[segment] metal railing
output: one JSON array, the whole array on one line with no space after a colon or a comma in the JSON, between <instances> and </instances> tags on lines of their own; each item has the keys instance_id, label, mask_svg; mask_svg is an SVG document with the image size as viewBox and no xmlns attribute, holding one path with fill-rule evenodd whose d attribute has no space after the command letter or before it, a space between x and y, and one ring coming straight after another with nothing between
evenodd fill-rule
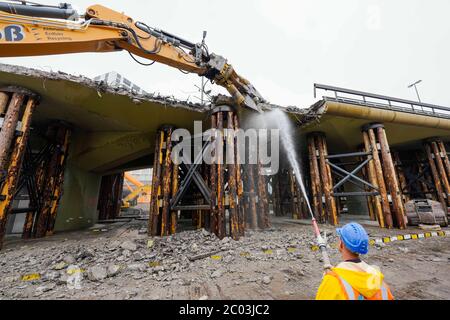
<instances>
[{"instance_id":1,"label":"metal railing","mask_svg":"<svg viewBox=\"0 0 450 320\"><path fill-rule=\"evenodd\" d=\"M351 104L374 108L396 111L441 118L450 119L450 108L431 104L424 103L398 98L397 98L364 92L320 84L314 84L314 96L316 99L318 90L324 90L327 92L333 92L334 97L327 96L323 96L324 100Z\"/></svg>"}]
</instances>

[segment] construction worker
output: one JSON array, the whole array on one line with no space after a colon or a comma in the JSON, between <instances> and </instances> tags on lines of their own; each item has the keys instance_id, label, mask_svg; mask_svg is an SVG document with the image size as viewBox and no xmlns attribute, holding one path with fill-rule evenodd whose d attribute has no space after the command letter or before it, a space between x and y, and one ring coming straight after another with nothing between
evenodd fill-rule
<instances>
[{"instance_id":1,"label":"construction worker","mask_svg":"<svg viewBox=\"0 0 450 320\"><path fill-rule=\"evenodd\" d=\"M395 300L388 286L384 280L384 276L376 267L368 265L360 259L360 255L367 255L369 248L369 238L367 233L361 225L356 223L351 223L341 228L336 230L339 237L339 250L342 256L343 262L339 264L336 268L333 268L326 273L317 294L316 300Z\"/></svg>"}]
</instances>

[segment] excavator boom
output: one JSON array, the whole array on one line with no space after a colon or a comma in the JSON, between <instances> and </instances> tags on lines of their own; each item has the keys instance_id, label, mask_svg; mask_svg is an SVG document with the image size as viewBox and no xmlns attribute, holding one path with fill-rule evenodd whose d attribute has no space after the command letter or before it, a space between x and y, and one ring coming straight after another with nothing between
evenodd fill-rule
<instances>
[{"instance_id":1,"label":"excavator boom","mask_svg":"<svg viewBox=\"0 0 450 320\"><path fill-rule=\"evenodd\" d=\"M232 97L236 105L249 108L261 112L261 106L266 102L249 81L239 75L224 57L209 52L204 42L197 44L193 43L162 30L156 29L123 14L99 5L90 6L82 17L68 4L61 4L57 6L47 6L35 4L28 4L25 0L19 3L11 2L0 2L0 57L34 56L89 52L111 52L125 50L133 55L170 66L188 73L194 73L207 78L226 89Z\"/></svg>"}]
</instances>

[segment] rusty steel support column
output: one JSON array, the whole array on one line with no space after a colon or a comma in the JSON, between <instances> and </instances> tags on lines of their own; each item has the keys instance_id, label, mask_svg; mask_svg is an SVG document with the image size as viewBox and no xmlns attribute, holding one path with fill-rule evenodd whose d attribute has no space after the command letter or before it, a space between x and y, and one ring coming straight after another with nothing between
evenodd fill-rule
<instances>
[{"instance_id":1,"label":"rusty steel support column","mask_svg":"<svg viewBox=\"0 0 450 320\"><path fill-rule=\"evenodd\" d=\"M405 192L409 193L407 181L404 170L402 160L401 160L399 152L392 152L393 156L394 164L397 170L398 178L402 192L403 197L403 201L405 204L411 200L411 198L409 194L405 194Z\"/></svg>"},{"instance_id":2,"label":"rusty steel support column","mask_svg":"<svg viewBox=\"0 0 450 320\"><path fill-rule=\"evenodd\" d=\"M172 186L171 187L172 178L172 174L173 164L171 156L172 156L172 136L173 128L169 127L164 129L166 137L165 146L164 165L162 179L162 189L163 193L162 202L161 221L161 225L160 236L166 236L170 235L170 205Z\"/></svg>"},{"instance_id":3,"label":"rusty steel support column","mask_svg":"<svg viewBox=\"0 0 450 320\"><path fill-rule=\"evenodd\" d=\"M70 129L64 126L59 127L57 139L58 144L56 154L57 152L57 157L54 188L51 198L48 227L47 225L47 235L53 235L56 221L57 213L60 201L63 194L64 178L69 149L71 133ZM123 173L119 178L115 193L117 198L116 207L114 211L116 217L120 212L121 204L121 200L124 178Z\"/></svg>"},{"instance_id":4,"label":"rusty steel support column","mask_svg":"<svg viewBox=\"0 0 450 320\"><path fill-rule=\"evenodd\" d=\"M235 240L245 235L245 215L243 202L244 188L242 177L240 161L240 147L236 133L239 128L239 120L234 108L226 104L216 106L211 115L211 123L213 135L212 140L213 150L216 152L212 155L214 160L211 166L211 175L210 179L211 191L211 231L216 234L218 238L222 239L228 235ZM226 218L226 210L228 211L228 222Z\"/></svg>"},{"instance_id":5,"label":"rusty steel support column","mask_svg":"<svg viewBox=\"0 0 450 320\"><path fill-rule=\"evenodd\" d=\"M210 227L209 231L212 233L217 233L217 202L218 204L217 193L214 191L217 190L217 167L213 162L210 168L210 177L211 197L210 223ZM216 139L217 127L217 114L212 113L211 118L211 129L213 130L213 134L211 138L211 142L213 146L217 143ZM218 158L217 150L213 149L214 150L211 155L213 160Z\"/></svg>"},{"instance_id":6,"label":"rusty steel support column","mask_svg":"<svg viewBox=\"0 0 450 320\"><path fill-rule=\"evenodd\" d=\"M163 162L163 150L165 138L165 133L163 130L159 130L156 135L155 148L152 179L152 184L150 206L148 226L148 230L149 236L158 236L161 234L158 232L160 220L160 211L159 213L161 190L161 178Z\"/></svg>"},{"instance_id":7,"label":"rusty steel support column","mask_svg":"<svg viewBox=\"0 0 450 320\"><path fill-rule=\"evenodd\" d=\"M366 146L366 150L372 153L373 160L372 160L377 182L377 185L379 189L381 203L384 223L385 227L391 229L394 227L392 215L390 207L389 199L384 176L383 167L379 154L380 151L378 147L378 144L374 130L371 126L365 126L363 129L364 138ZM383 227L380 218L379 222L381 227Z\"/></svg>"},{"instance_id":8,"label":"rusty steel support column","mask_svg":"<svg viewBox=\"0 0 450 320\"><path fill-rule=\"evenodd\" d=\"M289 189L291 196L291 218L293 219L297 219L299 218L299 214L297 204L296 189L295 185L296 181L292 170L289 170Z\"/></svg>"},{"instance_id":9,"label":"rusty steel support column","mask_svg":"<svg viewBox=\"0 0 450 320\"><path fill-rule=\"evenodd\" d=\"M437 143L439 150L439 152L443 160L448 178L450 179L450 163L446 148L445 144L444 143L441 139L437 139L436 143Z\"/></svg>"},{"instance_id":10,"label":"rusty steel support column","mask_svg":"<svg viewBox=\"0 0 450 320\"><path fill-rule=\"evenodd\" d=\"M37 104L37 97L29 96L25 106L22 118L22 123L21 134L16 138L14 143L11 142L3 144L3 148L11 148L12 150L6 175L5 180L1 186L0 198L0 250L3 246L3 242L8 215L11 208L19 177L23 159L30 134L33 113ZM11 113L19 113L21 105L17 107L18 100L22 104L25 99L24 95L20 98L14 98L14 93L13 98L9 106L12 109ZM13 130L13 136L15 135L17 122L16 119L15 124L4 122L5 130L8 134L0 135L0 136L4 143L8 139L10 127L12 126ZM9 150L2 150L3 154L7 155ZM4 164L8 163L6 157L2 159ZM6 165L1 168L6 170ZM11 119L16 117L14 114ZM7 114L11 112L8 109Z\"/></svg>"},{"instance_id":11,"label":"rusty steel support column","mask_svg":"<svg viewBox=\"0 0 450 320\"><path fill-rule=\"evenodd\" d=\"M305 199L301 191L298 186L296 178L293 170L289 170L289 176L288 174L289 184L289 192L291 195L291 201L290 205L291 209L291 217L296 220L303 218L306 216L305 214L308 210ZM279 190L278 193L279 195Z\"/></svg>"},{"instance_id":12,"label":"rusty steel support column","mask_svg":"<svg viewBox=\"0 0 450 320\"><path fill-rule=\"evenodd\" d=\"M423 157L423 153L419 151L415 151L415 159L417 163L417 166L418 174L424 178L424 181L420 179L420 185L422 193L427 196L431 196L431 200L438 201L437 192L435 192L429 188L429 185L425 182L430 182L430 186L431 185L433 180L430 176L426 174L425 167L425 163L429 163L428 156L429 155L425 155L426 160Z\"/></svg>"},{"instance_id":13,"label":"rusty steel support column","mask_svg":"<svg viewBox=\"0 0 450 320\"><path fill-rule=\"evenodd\" d=\"M226 157L228 165L228 184L229 192L228 196L229 202L229 228L231 237L235 240L239 240L240 235L239 228L238 194L237 185L237 178L236 155L235 125L234 124L234 112L229 111L227 117L227 134L226 138L227 144L227 155Z\"/></svg>"},{"instance_id":14,"label":"rusty steel support column","mask_svg":"<svg viewBox=\"0 0 450 320\"><path fill-rule=\"evenodd\" d=\"M267 186L266 176L262 175L262 167L259 161L257 167L256 165L256 170L255 174L257 174L258 184L258 205L260 213L259 215L260 219L259 226L260 229L267 229L271 227L269 211L268 195Z\"/></svg>"},{"instance_id":15,"label":"rusty steel support column","mask_svg":"<svg viewBox=\"0 0 450 320\"><path fill-rule=\"evenodd\" d=\"M282 208L282 203L280 188L280 173L281 175L280 171L279 173L273 176L273 181L272 185L273 189L274 207L275 215L277 216L281 216L283 215Z\"/></svg>"},{"instance_id":16,"label":"rusty steel support column","mask_svg":"<svg viewBox=\"0 0 450 320\"><path fill-rule=\"evenodd\" d=\"M402 197L402 194L397 177L397 175L392 157L385 129L383 125L378 125L376 129L378 134L379 143L380 143L384 169L386 181L390 191L397 227L400 229L406 229L407 225L407 220L405 212L405 209Z\"/></svg>"},{"instance_id":17,"label":"rusty steel support column","mask_svg":"<svg viewBox=\"0 0 450 320\"><path fill-rule=\"evenodd\" d=\"M447 175L447 171L444 164L443 157L443 156L441 152L437 141L431 141L430 143L431 145L438 171L442 182L443 188L443 190L445 193L447 201L447 205L450 206L450 189L449 178Z\"/></svg>"},{"instance_id":18,"label":"rusty steel support column","mask_svg":"<svg viewBox=\"0 0 450 320\"><path fill-rule=\"evenodd\" d=\"M241 164L240 153L242 146L240 145L236 134L235 135L234 142L235 146L235 150L236 168L235 167L236 173L237 199L238 203L237 202L238 220L238 229L239 237L245 236L245 218L244 195L244 183L242 177L242 168ZM240 130L240 123L239 118L237 113L233 113L233 127L236 133Z\"/></svg>"},{"instance_id":19,"label":"rusty steel support column","mask_svg":"<svg viewBox=\"0 0 450 320\"><path fill-rule=\"evenodd\" d=\"M448 195L445 190L445 186L444 186L439 173L438 167L436 163L436 156L433 151L432 144L433 143L425 142L424 146L425 148L429 163L436 190L437 195L439 201L442 205L444 212L448 212Z\"/></svg>"},{"instance_id":20,"label":"rusty steel support column","mask_svg":"<svg viewBox=\"0 0 450 320\"><path fill-rule=\"evenodd\" d=\"M62 192L62 188L65 166L67 155L70 136L70 131L64 124L57 123L50 126L47 131L47 139L55 145L55 149L49 161L44 168L45 181L42 196L42 206L37 214L35 231L34 236L37 238L41 238L52 234L56 217L57 210Z\"/></svg>"},{"instance_id":21,"label":"rusty steel support column","mask_svg":"<svg viewBox=\"0 0 450 320\"><path fill-rule=\"evenodd\" d=\"M170 205L170 201L172 197L173 188L172 183L174 179L173 171L172 150L172 135L174 128L168 125L164 125L158 130L156 143L153 169L152 188L152 194L151 198L149 222L150 224L149 228L150 236L169 236L175 226L171 226L172 216Z\"/></svg>"},{"instance_id":22,"label":"rusty steel support column","mask_svg":"<svg viewBox=\"0 0 450 320\"><path fill-rule=\"evenodd\" d=\"M44 187L46 181L45 170L47 162L47 157L45 157L38 165L36 169L35 174L32 181L29 181L28 184L29 191L33 190L35 195L39 196L43 194ZM41 200L30 198L30 207L39 209L35 210L26 214L22 236L23 239L30 239L34 237L35 221L36 216L39 211Z\"/></svg>"},{"instance_id":23,"label":"rusty steel support column","mask_svg":"<svg viewBox=\"0 0 450 320\"><path fill-rule=\"evenodd\" d=\"M339 223L337 209L336 205L336 201L333 195L333 181L331 173L331 169L329 165L326 160L328 156L328 150L327 146L326 137L324 134L319 134L316 136L319 153L319 159L321 171L321 176L323 180L323 188L325 196L325 204L326 202L328 220L332 225L337 226Z\"/></svg>"},{"instance_id":24,"label":"rusty steel support column","mask_svg":"<svg viewBox=\"0 0 450 320\"><path fill-rule=\"evenodd\" d=\"M225 197L225 180L224 176L225 172L224 167L224 154L223 150L224 146L224 137L223 133L224 125L224 116L225 116L223 112L217 112L217 129L219 136L220 141L216 140L217 144L216 152L218 152L218 160L216 164L217 168L217 190L211 192L217 192L217 219L216 234L220 239L224 238L226 234L225 215L225 203L224 205Z\"/></svg>"},{"instance_id":25,"label":"rusty steel support column","mask_svg":"<svg viewBox=\"0 0 450 320\"><path fill-rule=\"evenodd\" d=\"M175 164L173 165L172 178L172 192L171 194L172 198L175 197L179 189L179 166ZM172 235L176 234L177 230L178 220L178 212L174 210L172 210L170 214L170 234Z\"/></svg>"},{"instance_id":26,"label":"rusty steel support column","mask_svg":"<svg viewBox=\"0 0 450 320\"><path fill-rule=\"evenodd\" d=\"M310 156L312 156L312 172L311 179L314 179L314 183L316 196L313 198L316 198L321 195L320 199L314 200L313 202L316 207L318 202L320 203L316 210L317 211L321 210L320 205L325 201L325 209L323 212L321 222L327 222L333 225L339 225L336 201L333 194L333 182L331 173L331 169L327 161L328 153L326 141L326 136L322 133L317 132L310 134L309 139Z\"/></svg>"},{"instance_id":27,"label":"rusty steel support column","mask_svg":"<svg viewBox=\"0 0 450 320\"><path fill-rule=\"evenodd\" d=\"M7 110L0 133L0 174L6 172L7 168L7 161L11 150L11 146L14 139L21 110L25 97L24 93L13 93L12 97Z\"/></svg>"},{"instance_id":28,"label":"rusty steel support column","mask_svg":"<svg viewBox=\"0 0 450 320\"><path fill-rule=\"evenodd\" d=\"M320 179L320 174L318 160L318 154L315 141L314 136L310 135L308 138L308 145L310 164L311 187L312 191L313 206L315 217L318 221L322 223L326 222L325 217L323 206L323 196L322 187Z\"/></svg>"},{"instance_id":29,"label":"rusty steel support column","mask_svg":"<svg viewBox=\"0 0 450 320\"><path fill-rule=\"evenodd\" d=\"M385 214L383 213L383 209L381 191L383 189L382 184L384 187L384 180L382 176L378 179L376 162L369 135L367 131L363 131L364 151L368 153L372 153L372 161L370 161L366 169L369 182L376 188L380 191L380 195L374 196L369 197L372 207L373 213L381 228L386 228L385 218ZM377 156L379 154L376 152Z\"/></svg>"},{"instance_id":30,"label":"rusty steel support column","mask_svg":"<svg viewBox=\"0 0 450 320\"><path fill-rule=\"evenodd\" d=\"M249 219L248 220L249 228L255 230L258 228L258 221L257 206L256 199L257 195L256 191L254 173L254 166L256 165L252 165L248 164L250 165L246 165L246 171L247 175L246 176L248 192L247 193L247 198L249 202L249 214L247 215Z\"/></svg>"},{"instance_id":31,"label":"rusty steel support column","mask_svg":"<svg viewBox=\"0 0 450 320\"><path fill-rule=\"evenodd\" d=\"M103 176L101 180L99 196L98 205L98 213L99 211L98 218L100 220L109 220L109 213L111 212L112 200L111 200L113 192L113 184L114 180L113 176Z\"/></svg>"},{"instance_id":32,"label":"rusty steel support column","mask_svg":"<svg viewBox=\"0 0 450 320\"><path fill-rule=\"evenodd\" d=\"M3 116L5 114L7 105L9 100L9 95L7 93L1 92L0 93L0 116Z\"/></svg>"}]
</instances>

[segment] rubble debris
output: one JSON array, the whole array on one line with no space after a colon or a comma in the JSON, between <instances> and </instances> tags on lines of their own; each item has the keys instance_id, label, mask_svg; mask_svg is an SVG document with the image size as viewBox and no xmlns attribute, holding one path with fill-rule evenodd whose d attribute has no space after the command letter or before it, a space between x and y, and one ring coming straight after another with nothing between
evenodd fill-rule
<instances>
[{"instance_id":1,"label":"rubble debris","mask_svg":"<svg viewBox=\"0 0 450 320\"><path fill-rule=\"evenodd\" d=\"M176 297L197 300L204 296L210 299L227 299L219 291L235 290L237 297L271 299L263 292L275 290L278 297L285 296L285 292L290 292L292 297L313 299L323 273L319 252L310 249L314 239L309 226L290 226L293 230L275 229L270 232L247 231L246 236L237 242L227 238L221 241L213 234L201 230L184 232L165 238L156 237L148 239L139 235L138 230L145 226L147 222L143 221L132 227L121 225L106 235L91 236L82 240L69 238L64 242L38 242L33 248L18 246L12 249L8 248L0 253L0 298L28 299L33 298L81 298L106 299L110 298L137 299L166 299L166 295L170 295L169 299L174 297L174 292L178 292ZM382 251L374 249L366 259L388 271L387 275L391 281L408 281L408 277L398 277L393 280L391 269L397 272L403 258L418 264L425 264L433 270L446 267L450 252L444 251L449 238L433 238L428 240L385 244ZM338 237L333 233L328 236L332 261L339 262L339 252L334 244ZM436 245L435 254L422 254L415 246L426 248L427 241ZM120 236L124 232L116 232L127 229L126 235ZM412 269L405 266L405 271L410 273ZM66 265L75 259L77 264ZM153 241L153 246L147 246L149 240ZM202 255L202 259L191 259ZM27 281L21 280L27 275ZM267 289L261 291L261 286ZM264 253L270 250L271 254Z\"/></svg>"},{"instance_id":2,"label":"rubble debris","mask_svg":"<svg viewBox=\"0 0 450 320\"><path fill-rule=\"evenodd\" d=\"M121 270L121 267L117 265L113 264L110 264L107 269L107 273L108 277L113 277L119 274Z\"/></svg>"},{"instance_id":3,"label":"rubble debris","mask_svg":"<svg viewBox=\"0 0 450 320\"><path fill-rule=\"evenodd\" d=\"M128 250L133 252L137 250L137 246L134 242L130 241L126 241L122 243L120 247L125 250Z\"/></svg>"},{"instance_id":4,"label":"rubble debris","mask_svg":"<svg viewBox=\"0 0 450 320\"><path fill-rule=\"evenodd\" d=\"M107 269L101 266L95 266L90 268L89 267L87 275L90 281L101 281L107 278L108 274Z\"/></svg>"},{"instance_id":5,"label":"rubble debris","mask_svg":"<svg viewBox=\"0 0 450 320\"><path fill-rule=\"evenodd\" d=\"M272 280L272 278L268 276L264 276L262 280L263 284L267 285L271 284Z\"/></svg>"}]
</instances>

